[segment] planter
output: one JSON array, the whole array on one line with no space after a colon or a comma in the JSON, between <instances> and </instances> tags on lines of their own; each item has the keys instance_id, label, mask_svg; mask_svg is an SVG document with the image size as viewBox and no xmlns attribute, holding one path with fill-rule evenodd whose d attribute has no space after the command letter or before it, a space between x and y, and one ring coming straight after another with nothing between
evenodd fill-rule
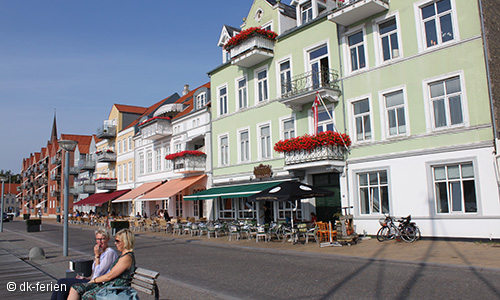
<instances>
[{"instance_id":1,"label":"planter","mask_svg":"<svg viewBox=\"0 0 500 300\"><path fill-rule=\"evenodd\" d=\"M41 231L41 226L42 222L41 219L30 219L25 221L26 223L26 231L29 232L37 232Z\"/></svg>"},{"instance_id":2,"label":"planter","mask_svg":"<svg viewBox=\"0 0 500 300\"><path fill-rule=\"evenodd\" d=\"M122 229L129 228L129 221L124 221L121 220L117 221L111 221L110 224L111 229L112 233L112 235L114 235L119 231Z\"/></svg>"}]
</instances>

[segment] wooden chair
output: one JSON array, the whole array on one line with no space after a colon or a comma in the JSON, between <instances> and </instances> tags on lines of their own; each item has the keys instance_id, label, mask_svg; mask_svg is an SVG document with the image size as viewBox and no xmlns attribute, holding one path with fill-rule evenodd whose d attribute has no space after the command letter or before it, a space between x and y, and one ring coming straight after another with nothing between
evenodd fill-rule
<instances>
[{"instance_id":1,"label":"wooden chair","mask_svg":"<svg viewBox=\"0 0 500 300\"><path fill-rule=\"evenodd\" d=\"M324 241L328 240L328 235L327 224L323 222L318 222L316 223L318 228L317 233L317 235L319 239L319 241Z\"/></svg>"}]
</instances>

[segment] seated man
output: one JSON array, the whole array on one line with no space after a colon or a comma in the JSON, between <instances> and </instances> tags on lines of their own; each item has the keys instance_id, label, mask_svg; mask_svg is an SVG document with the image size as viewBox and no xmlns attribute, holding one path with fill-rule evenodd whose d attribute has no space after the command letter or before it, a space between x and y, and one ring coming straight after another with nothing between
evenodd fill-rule
<instances>
[{"instance_id":1,"label":"seated man","mask_svg":"<svg viewBox=\"0 0 500 300\"><path fill-rule=\"evenodd\" d=\"M59 287L59 291L54 291L52 294L51 300L63 300L67 299L71 286L76 283L83 283L103 275L109 272L111 266L118 256L116 252L108 246L110 235L106 229L100 228L95 232L96 244L94 247L94 253L95 257L92 269L92 276L87 278L78 276L75 278L63 278L58 280L57 283ZM66 285L66 289L61 287L62 284Z\"/></svg>"}]
</instances>

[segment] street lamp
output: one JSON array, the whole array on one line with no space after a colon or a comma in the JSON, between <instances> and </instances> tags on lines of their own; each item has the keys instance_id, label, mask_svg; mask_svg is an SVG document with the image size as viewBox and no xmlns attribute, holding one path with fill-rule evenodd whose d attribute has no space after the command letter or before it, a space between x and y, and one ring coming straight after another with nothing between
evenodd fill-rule
<instances>
[{"instance_id":1,"label":"street lamp","mask_svg":"<svg viewBox=\"0 0 500 300\"><path fill-rule=\"evenodd\" d=\"M68 213L69 199L69 164L70 156L69 152L74 150L77 144L77 141L67 140L59 140L58 143L61 148L66 151L65 157L64 178L64 208L63 215L64 219L63 234L63 256L68 256L68 217L69 211Z\"/></svg>"},{"instance_id":2,"label":"street lamp","mask_svg":"<svg viewBox=\"0 0 500 300\"><path fill-rule=\"evenodd\" d=\"M4 184L6 180L7 182L7 178L3 176L0 176L0 181L2 182L1 195L1 206L0 211L1 209L0 227L0 232L3 232L3 222L4 216L3 218L4 208Z\"/></svg>"}]
</instances>

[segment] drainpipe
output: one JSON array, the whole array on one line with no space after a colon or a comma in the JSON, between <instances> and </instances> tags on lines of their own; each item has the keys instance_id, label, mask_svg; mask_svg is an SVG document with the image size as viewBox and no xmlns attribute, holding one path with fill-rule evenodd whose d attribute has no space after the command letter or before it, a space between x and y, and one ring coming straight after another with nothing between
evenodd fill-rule
<instances>
[{"instance_id":1,"label":"drainpipe","mask_svg":"<svg viewBox=\"0 0 500 300\"><path fill-rule=\"evenodd\" d=\"M337 24L337 39L339 58L339 74L340 78L341 98L343 110L344 133L347 133L347 120L346 107L344 93L343 67L342 60L342 55L340 39L340 32L345 30L342 25ZM351 207L350 197L349 182L348 156L347 158L348 153L346 150L346 156L344 172L346 181L346 193L347 207Z\"/></svg>"},{"instance_id":2,"label":"drainpipe","mask_svg":"<svg viewBox=\"0 0 500 300\"><path fill-rule=\"evenodd\" d=\"M500 178L498 160L500 157L497 150L497 142L498 136L496 124L494 102L491 87L491 81L489 65L489 58L487 48L487 41L485 33L485 29L484 20L482 0L478 0L481 26L483 43L484 45L483 49L484 53L486 70L487 74L487 80L489 96L491 110L491 114L492 124L494 136L494 149L495 159L494 163L498 189L500 190Z\"/></svg>"}]
</instances>

